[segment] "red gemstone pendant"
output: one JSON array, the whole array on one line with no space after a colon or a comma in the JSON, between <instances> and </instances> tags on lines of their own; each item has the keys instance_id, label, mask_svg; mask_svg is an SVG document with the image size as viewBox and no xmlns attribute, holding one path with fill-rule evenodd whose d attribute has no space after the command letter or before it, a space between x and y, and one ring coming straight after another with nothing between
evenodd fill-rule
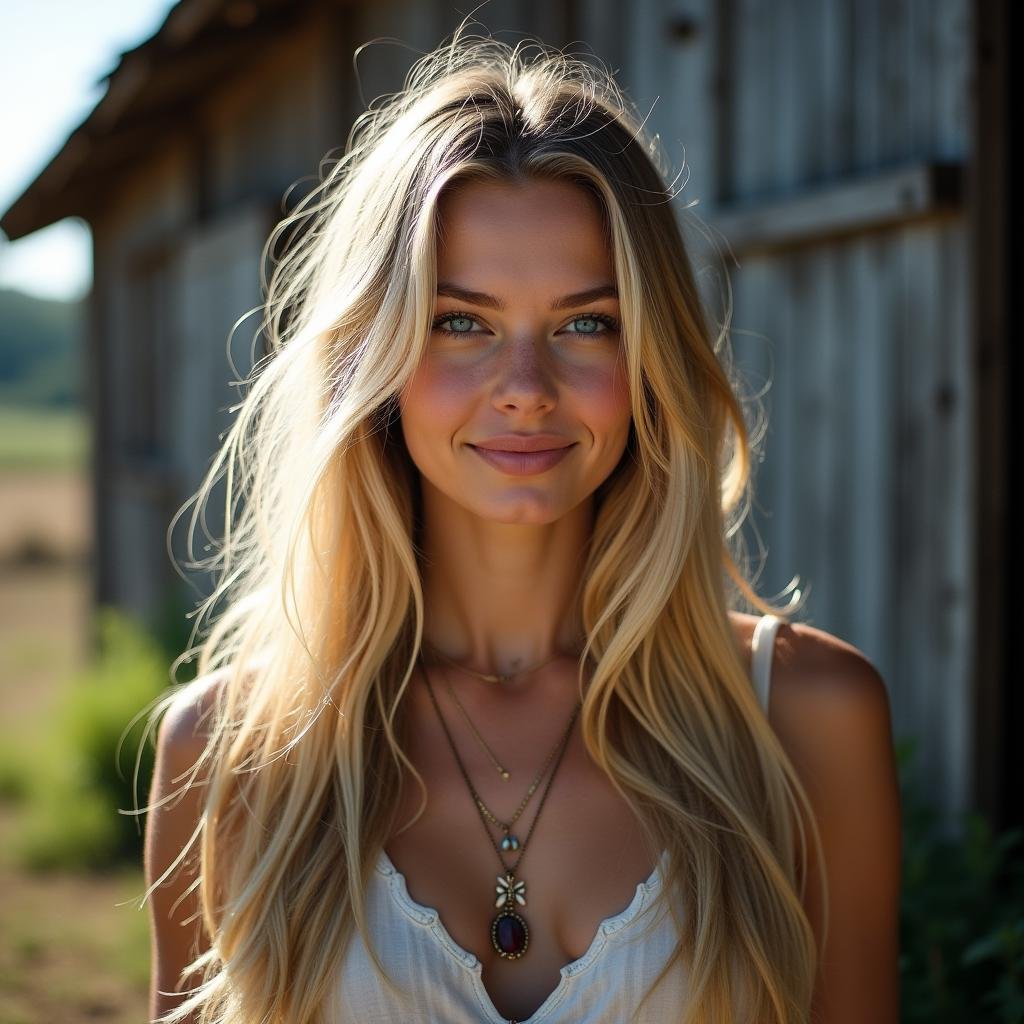
<instances>
[{"instance_id":1,"label":"red gemstone pendant","mask_svg":"<svg viewBox=\"0 0 1024 1024\"><path fill-rule=\"evenodd\" d=\"M491 929L492 945L499 955L508 959L516 959L522 956L527 950L529 939L529 934L526 922L522 916L511 910L505 910L493 919Z\"/></svg>"}]
</instances>

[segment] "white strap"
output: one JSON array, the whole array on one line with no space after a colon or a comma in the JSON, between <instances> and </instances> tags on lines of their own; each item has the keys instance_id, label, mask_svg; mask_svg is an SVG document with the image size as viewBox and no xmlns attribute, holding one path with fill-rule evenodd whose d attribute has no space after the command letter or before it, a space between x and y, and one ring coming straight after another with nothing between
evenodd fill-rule
<instances>
[{"instance_id":1,"label":"white strap","mask_svg":"<svg viewBox=\"0 0 1024 1024\"><path fill-rule=\"evenodd\" d=\"M766 614L759 619L755 627L751 645L752 681L762 707L767 715L769 704L771 668L775 636L782 620L774 615Z\"/></svg>"}]
</instances>

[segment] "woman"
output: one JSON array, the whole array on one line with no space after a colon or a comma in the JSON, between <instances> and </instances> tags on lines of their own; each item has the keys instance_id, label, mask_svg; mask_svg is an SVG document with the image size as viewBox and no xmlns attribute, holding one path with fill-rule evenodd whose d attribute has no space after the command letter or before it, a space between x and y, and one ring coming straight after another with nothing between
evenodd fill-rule
<instances>
[{"instance_id":1,"label":"woman","mask_svg":"<svg viewBox=\"0 0 1024 1024\"><path fill-rule=\"evenodd\" d=\"M155 944L151 1013L166 1022L598 1021L893 1023L896 1019L899 814L885 685L863 654L834 636L795 622L753 592L731 547L747 494L751 444L719 336L703 312L658 153L611 77L591 65L538 46L537 56L461 32L417 64L403 91L359 119L343 160L272 240L299 222L304 229L269 282L266 328L272 347L198 496L200 506L229 469L220 587L204 608L228 599L201 649L198 680L163 699L145 857ZM764 617L733 610L744 599Z\"/></svg>"}]
</instances>

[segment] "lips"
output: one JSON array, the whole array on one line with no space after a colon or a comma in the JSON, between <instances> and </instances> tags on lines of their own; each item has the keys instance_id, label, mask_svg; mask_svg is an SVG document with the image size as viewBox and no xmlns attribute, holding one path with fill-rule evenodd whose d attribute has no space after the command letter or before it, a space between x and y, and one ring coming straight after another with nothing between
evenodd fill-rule
<instances>
[{"instance_id":1,"label":"lips","mask_svg":"<svg viewBox=\"0 0 1024 1024\"><path fill-rule=\"evenodd\" d=\"M527 453L552 451L567 448L574 443L570 439L554 434L503 434L476 443L473 447L496 451Z\"/></svg>"},{"instance_id":2,"label":"lips","mask_svg":"<svg viewBox=\"0 0 1024 1024\"><path fill-rule=\"evenodd\" d=\"M511 475L522 476L538 474L550 469L566 457L575 446L575 442L560 447L530 451L513 451L474 445L468 445L475 453L491 466L503 473Z\"/></svg>"}]
</instances>

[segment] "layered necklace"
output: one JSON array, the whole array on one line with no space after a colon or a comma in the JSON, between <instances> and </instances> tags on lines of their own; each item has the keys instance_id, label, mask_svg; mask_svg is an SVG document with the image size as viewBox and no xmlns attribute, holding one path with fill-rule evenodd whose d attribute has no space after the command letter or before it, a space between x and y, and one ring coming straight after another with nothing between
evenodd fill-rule
<instances>
[{"instance_id":1,"label":"layered necklace","mask_svg":"<svg viewBox=\"0 0 1024 1024\"><path fill-rule=\"evenodd\" d=\"M524 955L529 945L529 928L526 920L515 908L526 905L526 883L519 875L519 868L560 764L582 705L577 699L566 727L528 787L514 814L507 821L499 819L487 806L474 787L437 701L428 673L423 671L430 698L459 770L466 784L487 836L497 855L503 872L497 876L495 907L499 912L493 917L490 928L491 944L498 955L506 959L518 959ZM442 669L441 674L450 695L502 779L509 782L511 774L494 754L458 699L446 673ZM528 669L502 675L480 673L462 666L424 642L433 654L462 671L489 682L506 682L546 665L558 655ZM522 840L512 830L537 790L549 766L551 771L543 790L533 822ZM519 852L513 865L506 863L503 852ZM491 831L492 824L502 832L500 842L496 841Z\"/></svg>"}]
</instances>

